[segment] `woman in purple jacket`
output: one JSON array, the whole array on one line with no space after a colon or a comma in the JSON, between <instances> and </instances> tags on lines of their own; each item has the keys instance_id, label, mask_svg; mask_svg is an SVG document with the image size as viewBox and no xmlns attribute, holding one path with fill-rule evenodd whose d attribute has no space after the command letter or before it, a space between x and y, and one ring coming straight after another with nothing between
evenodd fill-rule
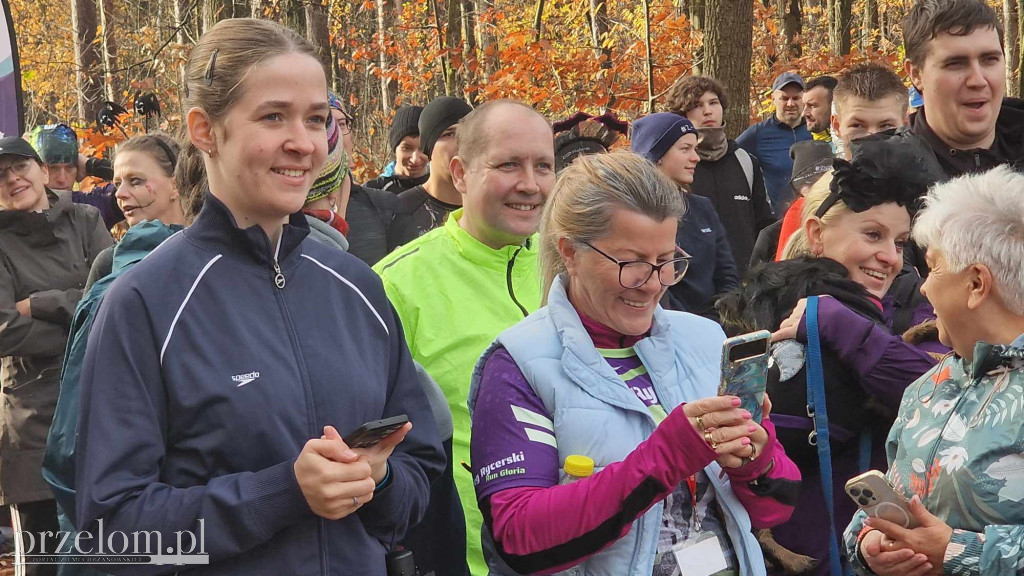
<instances>
[{"instance_id":1,"label":"woman in purple jacket","mask_svg":"<svg viewBox=\"0 0 1024 576\"><path fill-rule=\"evenodd\" d=\"M757 327L775 330L773 354L781 371L777 383L769 383L780 441L800 468L803 479L802 496L790 521L772 530L777 542L791 550L818 560L817 575L833 573L838 564L830 565L831 533L813 419L809 415L803 345L807 343L804 296L819 295L818 326L830 436L834 524L839 535L857 508L842 491L847 480L866 469L869 462L884 463L883 443L906 387L933 366L948 349L936 341L911 345L900 337L905 328L893 324L902 315L910 325L935 318L931 306L922 298L917 302L893 296L897 292L915 293L920 279L912 272L903 274L903 246L908 240L913 212L919 199L940 174L927 154L907 135L889 133L861 139L854 146L854 161L835 160L833 173L822 178L807 194L803 211L803 227L789 240L783 261L754 271L745 289L747 296L729 302L748 302L747 309L758 309L759 292L788 292L793 310L786 319L783 305L774 321ZM904 312L908 304L917 306Z\"/></svg>"}]
</instances>

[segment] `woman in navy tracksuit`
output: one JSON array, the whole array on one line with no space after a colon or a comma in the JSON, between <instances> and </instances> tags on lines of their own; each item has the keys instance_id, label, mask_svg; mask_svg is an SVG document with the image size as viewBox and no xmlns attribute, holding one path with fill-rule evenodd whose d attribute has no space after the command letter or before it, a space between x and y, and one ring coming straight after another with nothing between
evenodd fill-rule
<instances>
[{"instance_id":1,"label":"woman in navy tracksuit","mask_svg":"<svg viewBox=\"0 0 1024 576\"><path fill-rule=\"evenodd\" d=\"M179 189L186 193L205 175L210 191L195 224L174 236L112 284L97 313L83 367L76 479L79 529L99 532L144 533L143 546L160 536L162 552L190 552L188 535L183 537L184 550L174 549L179 530L199 536L209 562L189 574L362 574L385 576L385 550L424 515L431 481L445 468L439 435L407 349L401 327L376 275L356 258L306 239L309 230L300 209L326 155L327 80L311 46L295 33L269 21L235 19L220 22L203 36L188 59L185 110L190 141L178 167ZM364 422L406 413L412 423L370 449L350 450L339 437ZM181 571L181 566L104 565L110 573L153 574Z\"/></svg>"}]
</instances>

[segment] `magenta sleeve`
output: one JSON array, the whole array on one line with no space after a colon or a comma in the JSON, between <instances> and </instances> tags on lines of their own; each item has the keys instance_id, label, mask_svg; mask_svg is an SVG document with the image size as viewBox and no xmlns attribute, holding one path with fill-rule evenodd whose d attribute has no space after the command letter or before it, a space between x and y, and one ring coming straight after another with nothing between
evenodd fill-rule
<instances>
[{"instance_id":1,"label":"magenta sleeve","mask_svg":"<svg viewBox=\"0 0 1024 576\"><path fill-rule=\"evenodd\" d=\"M687 477L701 470L716 458L716 454L689 422L681 406L673 410L648 439L643 442L622 461L610 465L592 476L571 484L540 488L517 488L494 493L487 502L481 498L481 508L494 537L497 548L508 565L520 573L549 573L565 567L575 565L621 538L629 529L633 522Z\"/></svg>"},{"instance_id":2,"label":"magenta sleeve","mask_svg":"<svg viewBox=\"0 0 1024 576\"><path fill-rule=\"evenodd\" d=\"M767 418L761 423L768 435L768 440L763 451L750 463L735 469L724 468L730 478L732 489L747 511L754 529L769 528L786 522L792 514L799 494L800 472L797 466L788 458L782 445L777 441L774 424Z\"/></svg>"}]
</instances>

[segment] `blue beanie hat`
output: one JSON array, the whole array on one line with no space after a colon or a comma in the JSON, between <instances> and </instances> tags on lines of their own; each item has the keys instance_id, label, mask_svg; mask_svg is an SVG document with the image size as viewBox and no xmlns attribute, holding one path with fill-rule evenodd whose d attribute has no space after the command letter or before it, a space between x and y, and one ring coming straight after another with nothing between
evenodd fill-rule
<instances>
[{"instance_id":1,"label":"blue beanie hat","mask_svg":"<svg viewBox=\"0 0 1024 576\"><path fill-rule=\"evenodd\" d=\"M670 112L660 112L643 117L633 122L632 129L631 150L656 164L681 137L687 134L697 134L696 128L686 117Z\"/></svg>"}]
</instances>

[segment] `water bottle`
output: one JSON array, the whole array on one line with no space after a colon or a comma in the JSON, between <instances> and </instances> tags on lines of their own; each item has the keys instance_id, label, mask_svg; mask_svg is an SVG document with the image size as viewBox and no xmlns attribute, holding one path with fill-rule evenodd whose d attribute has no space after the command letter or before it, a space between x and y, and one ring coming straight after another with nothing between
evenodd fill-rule
<instances>
[{"instance_id":1,"label":"water bottle","mask_svg":"<svg viewBox=\"0 0 1024 576\"><path fill-rule=\"evenodd\" d=\"M569 484L592 475L594 470L594 461L586 455L568 455L563 465L564 473L559 484Z\"/></svg>"},{"instance_id":2,"label":"water bottle","mask_svg":"<svg viewBox=\"0 0 1024 576\"><path fill-rule=\"evenodd\" d=\"M566 457L564 465L564 473L560 481L559 485L569 484L592 475L594 471L594 461L589 457L582 455L570 455ZM583 576L584 572L582 565L578 565L563 571L559 572L554 576Z\"/></svg>"}]
</instances>

